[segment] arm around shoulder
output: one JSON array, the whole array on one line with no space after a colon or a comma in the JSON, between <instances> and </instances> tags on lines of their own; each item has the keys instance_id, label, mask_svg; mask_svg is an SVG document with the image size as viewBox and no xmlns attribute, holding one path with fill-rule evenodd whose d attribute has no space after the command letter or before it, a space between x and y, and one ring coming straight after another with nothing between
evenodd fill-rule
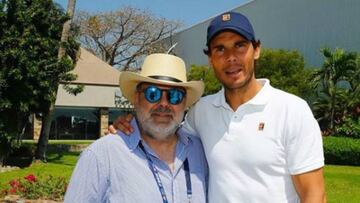
<instances>
[{"instance_id":1,"label":"arm around shoulder","mask_svg":"<svg viewBox=\"0 0 360 203\"><path fill-rule=\"evenodd\" d=\"M198 137L199 136L196 130L195 114L196 110L194 105L193 107L189 109L185 116L184 120L181 126L181 131L190 135Z\"/></svg>"}]
</instances>

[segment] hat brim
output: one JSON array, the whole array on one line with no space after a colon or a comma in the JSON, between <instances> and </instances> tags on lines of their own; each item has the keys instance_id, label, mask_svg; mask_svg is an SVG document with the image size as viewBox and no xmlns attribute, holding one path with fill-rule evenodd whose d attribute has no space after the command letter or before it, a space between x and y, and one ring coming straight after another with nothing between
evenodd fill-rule
<instances>
[{"instance_id":1,"label":"hat brim","mask_svg":"<svg viewBox=\"0 0 360 203\"><path fill-rule=\"evenodd\" d=\"M162 85L165 85L178 87L182 87L186 89L186 107L190 107L192 105L198 100L199 100L202 95L204 91L204 83L201 81L178 82L173 82L171 81L154 79L149 77L142 76L138 74L133 72L126 71L120 73L119 84L121 91L123 96L129 100L133 105L134 103L134 96L136 92L136 86L140 83L144 82Z\"/></svg>"}]
</instances>

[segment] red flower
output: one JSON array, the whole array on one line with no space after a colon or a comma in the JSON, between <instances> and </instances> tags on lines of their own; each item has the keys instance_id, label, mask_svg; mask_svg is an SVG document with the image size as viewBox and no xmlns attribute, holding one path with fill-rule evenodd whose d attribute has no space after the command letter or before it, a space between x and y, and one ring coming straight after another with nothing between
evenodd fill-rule
<instances>
[{"instance_id":1,"label":"red flower","mask_svg":"<svg viewBox=\"0 0 360 203\"><path fill-rule=\"evenodd\" d=\"M33 175L31 174L25 177L24 178L29 182L36 182L36 177Z\"/></svg>"},{"instance_id":2,"label":"red flower","mask_svg":"<svg viewBox=\"0 0 360 203\"><path fill-rule=\"evenodd\" d=\"M18 191L17 190L16 188L12 188L9 190L10 194L14 194Z\"/></svg>"},{"instance_id":3,"label":"red flower","mask_svg":"<svg viewBox=\"0 0 360 203\"><path fill-rule=\"evenodd\" d=\"M10 181L10 183L9 183L12 188L16 188L22 185L20 183L18 180L14 179L15 180Z\"/></svg>"}]
</instances>

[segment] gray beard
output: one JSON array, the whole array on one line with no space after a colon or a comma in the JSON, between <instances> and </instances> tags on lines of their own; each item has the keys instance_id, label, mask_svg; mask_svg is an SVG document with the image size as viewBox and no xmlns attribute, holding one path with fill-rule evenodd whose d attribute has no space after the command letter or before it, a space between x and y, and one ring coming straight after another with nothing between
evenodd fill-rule
<instances>
[{"instance_id":1,"label":"gray beard","mask_svg":"<svg viewBox=\"0 0 360 203\"><path fill-rule=\"evenodd\" d=\"M184 112L182 112L177 116L175 118L174 113L169 109L159 108L151 112L148 113L144 113L143 109L140 106L136 111L136 117L142 132L156 140L163 140L167 138L172 135L174 135L180 124L183 118L184 114ZM171 113L173 114L173 120L166 126L158 126L158 124L156 124L151 116L152 112L164 112Z\"/></svg>"}]
</instances>

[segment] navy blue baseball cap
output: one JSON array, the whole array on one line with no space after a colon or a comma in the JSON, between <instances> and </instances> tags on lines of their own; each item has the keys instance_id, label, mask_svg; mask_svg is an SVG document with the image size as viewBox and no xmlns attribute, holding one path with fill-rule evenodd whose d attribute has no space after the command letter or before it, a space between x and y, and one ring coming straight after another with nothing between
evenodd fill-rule
<instances>
[{"instance_id":1,"label":"navy blue baseball cap","mask_svg":"<svg viewBox=\"0 0 360 203\"><path fill-rule=\"evenodd\" d=\"M255 33L251 24L247 17L239 13L233 12L226 12L214 18L210 23L207 30L207 45L210 45L209 44L213 37L214 37L218 34L223 31L228 30L238 33L249 41L251 41L255 40Z\"/></svg>"}]
</instances>

